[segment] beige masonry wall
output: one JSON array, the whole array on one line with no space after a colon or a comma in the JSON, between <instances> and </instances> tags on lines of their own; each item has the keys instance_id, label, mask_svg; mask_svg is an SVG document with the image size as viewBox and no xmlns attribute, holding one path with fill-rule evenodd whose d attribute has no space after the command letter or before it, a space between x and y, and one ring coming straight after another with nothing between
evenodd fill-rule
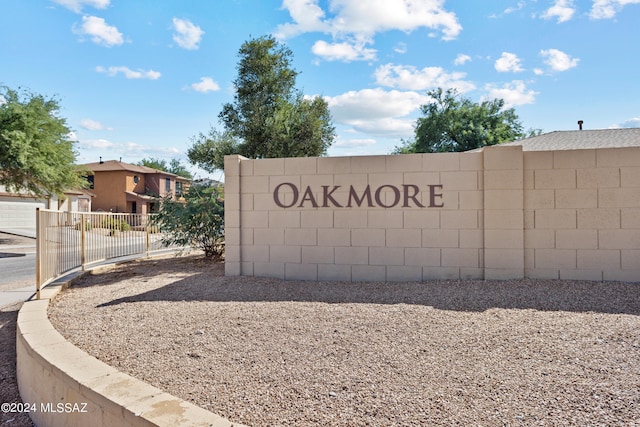
<instances>
[{"instance_id":1,"label":"beige masonry wall","mask_svg":"<svg viewBox=\"0 0 640 427\"><path fill-rule=\"evenodd\" d=\"M408 155L248 160L239 156L228 156L225 160L225 198L226 274L274 277L286 279L415 281L435 279L503 279L529 277L552 278L585 278L599 280L640 280L640 148L537 152L523 152L520 146L498 146L476 152Z\"/></svg>"},{"instance_id":2,"label":"beige masonry wall","mask_svg":"<svg viewBox=\"0 0 640 427\"><path fill-rule=\"evenodd\" d=\"M640 148L605 149L544 152L524 152L524 164L525 272L528 277L574 279L640 281Z\"/></svg>"}]
</instances>

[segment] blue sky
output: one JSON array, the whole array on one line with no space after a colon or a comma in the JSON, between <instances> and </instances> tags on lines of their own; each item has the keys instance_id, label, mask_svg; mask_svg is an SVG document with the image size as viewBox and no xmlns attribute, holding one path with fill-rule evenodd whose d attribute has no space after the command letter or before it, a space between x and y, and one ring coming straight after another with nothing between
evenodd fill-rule
<instances>
[{"instance_id":1,"label":"blue sky","mask_svg":"<svg viewBox=\"0 0 640 427\"><path fill-rule=\"evenodd\" d=\"M194 135L219 126L218 115L224 102L232 102L238 48L247 39L271 33L294 52L294 67L300 72L296 86L306 94L326 97L339 135L328 153L332 156L388 153L403 139L411 138L420 106L428 101L427 91L437 87L454 88L475 102L499 97L515 110L526 128L539 128L545 132L577 129L577 120L584 120L584 128L640 127L640 0L505 0L483 1L455 0L251 0L200 1L102 0L0 0L0 84L60 98L62 112L77 139L78 163L96 162L100 156L135 163L144 158L185 159Z\"/></svg>"}]
</instances>

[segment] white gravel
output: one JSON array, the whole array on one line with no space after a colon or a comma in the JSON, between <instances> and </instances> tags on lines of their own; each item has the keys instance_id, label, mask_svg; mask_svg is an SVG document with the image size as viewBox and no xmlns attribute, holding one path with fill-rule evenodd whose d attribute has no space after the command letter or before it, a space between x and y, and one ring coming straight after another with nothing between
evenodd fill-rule
<instances>
[{"instance_id":1,"label":"white gravel","mask_svg":"<svg viewBox=\"0 0 640 427\"><path fill-rule=\"evenodd\" d=\"M422 283L387 283L285 282L280 280L224 277L223 266L192 256L127 263L108 271L87 276L56 299L49 312L53 324L73 344L122 371L234 421L250 425L341 426L436 425L528 426L585 425L627 426L640 425L640 284L551 281L449 281Z\"/></svg>"}]
</instances>

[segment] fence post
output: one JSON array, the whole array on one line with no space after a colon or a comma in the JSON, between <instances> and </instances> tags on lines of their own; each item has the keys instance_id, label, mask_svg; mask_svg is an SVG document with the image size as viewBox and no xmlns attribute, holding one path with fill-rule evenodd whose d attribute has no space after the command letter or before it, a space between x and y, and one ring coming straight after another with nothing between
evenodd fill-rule
<instances>
[{"instance_id":1,"label":"fence post","mask_svg":"<svg viewBox=\"0 0 640 427\"><path fill-rule=\"evenodd\" d=\"M82 271L86 270L85 269L86 259L86 240L85 229L87 225L85 221L85 214L81 213L81 248L81 263Z\"/></svg>"},{"instance_id":2,"label":"fence post","mask_svg":"<svg viewBox=\"0 0 640 427\"><path fill-rule=\"evenodd\" d=\"M146 257L148 258L150 255L150 234L149 217L147 213L147 217L145 219L145 236L146 242L145 240L146 248Z\"/></svg>"},{"instance_id":3,"label":"fence post","mask_svg":"<svg viewBox=\"0 0 640 427\"><path fill-rule=\"evenodd\" d=\"M41 273L41 258L42 254L41 247L41 241L42 239L40 227L40 209L38 206L36 209L36 292L40 293L41 278L42 274Z\"/></svg>"}]
</instances>

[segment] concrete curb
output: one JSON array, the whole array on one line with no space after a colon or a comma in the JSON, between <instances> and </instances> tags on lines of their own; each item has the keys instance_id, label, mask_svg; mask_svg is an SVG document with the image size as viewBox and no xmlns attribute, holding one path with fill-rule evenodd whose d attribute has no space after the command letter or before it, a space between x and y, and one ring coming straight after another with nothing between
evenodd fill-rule
<instances>
[{"instance_id":1,"label":"concrete curb","mask_svg":"<svg viewBox=\"0 0 640 427\"><path fill-rule=\"evenodd\" d=\"M50 301L83 274L78 274L68 280L52 282L22 306L18 314L16 340L18 386L23 402L30 407L30 417L36 425L57 427L80 426L201 426L220 427L241 426L125 374L89 355L67 341L53 326L48 319L47 310Z\"/></svg>"}]
</instances>

